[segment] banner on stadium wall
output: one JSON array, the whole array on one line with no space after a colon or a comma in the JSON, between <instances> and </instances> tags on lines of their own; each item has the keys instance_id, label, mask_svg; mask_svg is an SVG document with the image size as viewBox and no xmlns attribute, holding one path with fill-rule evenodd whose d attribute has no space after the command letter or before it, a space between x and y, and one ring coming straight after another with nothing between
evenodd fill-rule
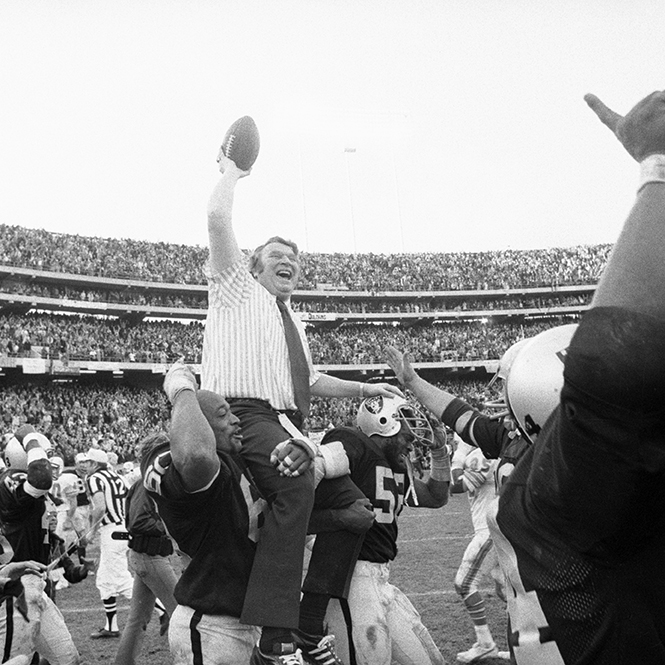
<instances>
[{"instance_id":1,"label":"banner on stadium wall","mask_svg":"<svg viewBox=\"0 0 665 665\"><path fill-rule=\"evenodd\" d=\"M0 367L5 368L16 368L18 365L17 358L13 357L5 356L0 356Z\"/></svg>"},{"instance_id":2,"label":"banner on stadium wall","mask_svg":"<svg viewBox=\"0 0 665 665\"><path fill-rule=\"evenodd\" d=\"M53 360L51 366L51 374L56 375L80 375L80 368L77 366L70 366L67 364L65 364L61 361L57 361Z\"/></svg>"},{"instance_id":3,"label":"banner on stadium wall","mask_svg":"<svg viewBox=\"0 0 665 665\"><path fill-rule=\"evenodd\" d=\"M39 358L24 358L22 362L22 370L24 374L46 374L46 360Z\"/></svg>"},{"instance_id":4,"label":"banner on stadium wall","mask_svg":"<svg viewBox=\"0 0 665 665\"><path fill-rule=\"evenodd\" d=\"M302 321L333 321L337 319L339 315L332 313L327 313L309 312L307 313L301 313L300 317Z\"/></svg>"}]
</instances>

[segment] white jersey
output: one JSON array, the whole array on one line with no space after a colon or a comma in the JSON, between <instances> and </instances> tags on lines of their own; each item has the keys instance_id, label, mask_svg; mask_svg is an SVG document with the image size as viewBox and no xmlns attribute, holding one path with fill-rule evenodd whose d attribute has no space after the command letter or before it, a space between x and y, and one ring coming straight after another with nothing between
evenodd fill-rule
<instances>
[{"instance_id":1,"label":"white jersey","mask_svg":"<svg viewBox=\"0 0 665 665\"><path fill-rule=\"evenodd\" d=\"M82 481L77 475L70 473L63 473L58 479L54 481L51 492L54 496L63 502L57 506L57 512L66 512L71 509L75 509L78 493L84 487Z\"/></svg>"},{"instance_id":2,"label":"white jersey","mask_svg":"<svg viewBox=\"0 0 665 665\"><path fill-rule=\"evenodd\" d=\"M496 468L499 460L487 460L479 448L459 440L452 461L451 468L475 471L482 474L485 478L484 482L480 487L476 488L464 481L464 485L467 491L473 525L476 532L480 529L487 529L486 515L490 504L496 496L496 487L494 477Z\"/></svg>"}]
</instances>

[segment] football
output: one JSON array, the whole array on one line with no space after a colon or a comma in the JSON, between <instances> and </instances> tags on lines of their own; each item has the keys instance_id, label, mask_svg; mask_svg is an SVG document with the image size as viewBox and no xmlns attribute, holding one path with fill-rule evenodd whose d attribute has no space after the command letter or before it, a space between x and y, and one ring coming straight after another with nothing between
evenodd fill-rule
<instances>
[{"instance_id":1,"label":"football","mask_svg":"<svg viewBox=\"0 0 665 665\"><path fill-rule=\"evenodd\" d=\"M257 158L260 146L260 139L258 129L253 119L249 116L243 116L237 120L231 125L226 133L221 147L223 154L234 162L238 168L244 171L249 170L253 165Z\"/></svg>"}]
</instances>

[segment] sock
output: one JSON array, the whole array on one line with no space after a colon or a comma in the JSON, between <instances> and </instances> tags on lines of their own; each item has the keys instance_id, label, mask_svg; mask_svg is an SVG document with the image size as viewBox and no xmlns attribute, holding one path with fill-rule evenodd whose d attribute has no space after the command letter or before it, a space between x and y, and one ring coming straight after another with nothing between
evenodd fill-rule
<instances>
[{"instance_id":1,"label":"sock","mask_svg":"<svg viewBox=\"0 0 665 665\"><path fill-rule=\"evenodd\" d=\"M155 599L155 608L158 613L160 617L166 614L166 609L159 599Z\"/></svg>"},{"instance_id":2,"label":"sock","mask_svg":"<svg viewBox=\"0 0 665 665\"><path fill-rule=\"evenodd\" d=\"M115 595L102 600L106 615L106 623L107 621L106 629L110 631L118 631L117 614L117 603Z\"/></svg>"},{"instance_id":3,"label":"sock","mask_svg":"<svg viewBox=\"0 0 665 665\"><path fill-rule=\"evenodd\" d=\"M320 638L326 634L324 626L325 617L330 597L327 595L308 592L304 592L300 604L300 612L299 629L310 636L314 636Z\"/></svg>"},{"instance_id":4,"label":"sock","mask_svg":"<svg viewBox=\"0 0 665 665\"><path fill-rule=\"evenodd\" d=\"M273 654L274 650L273 647L278 644L290 643L294 642L293 636L291 630L287 628L271 627L263 627L259 643L259 650L266 654Z\"/></svg>"}]
</instances>

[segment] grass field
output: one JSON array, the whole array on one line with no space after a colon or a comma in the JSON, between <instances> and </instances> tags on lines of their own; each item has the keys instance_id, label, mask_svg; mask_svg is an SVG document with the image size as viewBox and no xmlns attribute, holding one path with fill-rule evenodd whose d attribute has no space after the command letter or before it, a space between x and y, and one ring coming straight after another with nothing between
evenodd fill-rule
<instances>
[{"instance_id":1,"label":"grass field","mask_svg":"<svg viewBox=\"0 0 665 665\"><path fill-rule=\"evenodd\" d=\"M464 550L473 533L466 495L452 495L447 507L437 510L406 508L400 517L399 554L392 567L391 578L412 600L448 663L454 663L457 652L468 649L474 641L473 628L460 600L454 591L453 580ZM93 640L88 637L90 633L103 625L104 616L100 600L92 577L83 582L58 592L57 601L86 665L113 662L118 640ZM168 665L171 661L166 638L159 636L156 614L148 629L139 665ZM482 586L486 589L490 627L500 650L507 650L505 636L506 623L504 604L493 595L493 583L489 580ZM121 628L128 610L128 601L119 599L119 621ZM505 664L502 660L483 661L488 665Z\"/></svg>"}]
</instances>

